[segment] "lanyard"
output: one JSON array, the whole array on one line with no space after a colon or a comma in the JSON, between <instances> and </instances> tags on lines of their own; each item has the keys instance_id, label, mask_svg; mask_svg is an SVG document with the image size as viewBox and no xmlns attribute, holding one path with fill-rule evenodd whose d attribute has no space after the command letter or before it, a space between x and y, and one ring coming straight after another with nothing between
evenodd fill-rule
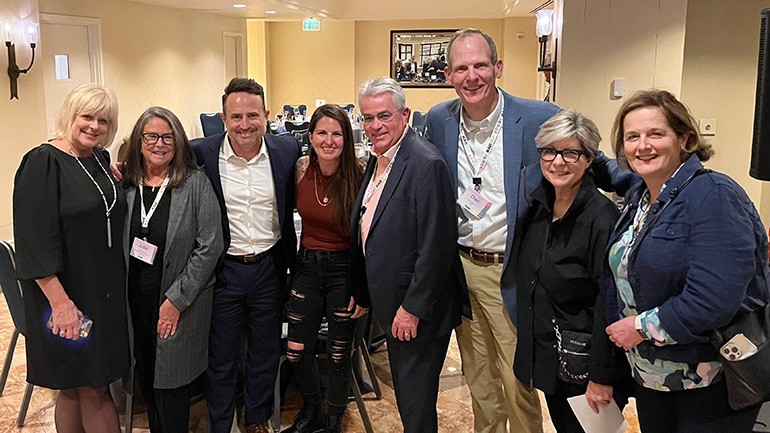
<instances>
[{"instance_id":1,"label":"lanyard","mask_svg":"<svg viewBox=\"0 0 770 433\"><path fill-rule=\"evenodd\" d=\"M147 229L151 218L155 211L162 197L169 182L170 178L167 176L161 185L157 195L152 204L148 212L146 211L143 196L143 185L139 185L140 196L141 212L141 220L142 228Z\"/></svg>"},{"instance_id":2,"label":"lanyard","mask_svg":"<svg viewBox=\"0 0 770 433\"><path fill-rule=\"evenodd\" d=\"M476 159L473 154L470 144L463 127L460 128L460 142L462 147L471 167L474 187L478 192L481 188L481 174L487 165L491 150L502 130L503 122L504 106L501 111L492 133L489 138L487 146L478 165L476 163Z\"/></svg>"},{"instance_id":3,"label":"lanyard","mask_svg":"<svg viewBox=\"0 0 770 433\"><path fill-rule=\"evenodd\" d=\"M385 170L379 178L376 183L369 182L365 194L363 202L363 206L365 209L369 202L378 189L385 183L390 173L395 160L395 154L389 162ZM376 175L376 168L375 173Z\"/></svg>"}]
</instances>

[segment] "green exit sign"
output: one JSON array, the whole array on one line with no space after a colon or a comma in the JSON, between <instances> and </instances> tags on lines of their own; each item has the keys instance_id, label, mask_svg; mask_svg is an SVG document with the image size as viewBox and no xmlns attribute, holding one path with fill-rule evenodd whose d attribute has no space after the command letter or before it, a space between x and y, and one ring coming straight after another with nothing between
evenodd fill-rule
<instances>
[{"instance_id":1,"label":"green exit sign","mask_svg":"<svg viewBox=\"0 0 770 433\"><path fill-rule=\"evenodd\" d=\"M302 22L303 31L320 31L320 20L318 19L310 18L308 19L304 19Z\"/></svg>"}]
</instances>

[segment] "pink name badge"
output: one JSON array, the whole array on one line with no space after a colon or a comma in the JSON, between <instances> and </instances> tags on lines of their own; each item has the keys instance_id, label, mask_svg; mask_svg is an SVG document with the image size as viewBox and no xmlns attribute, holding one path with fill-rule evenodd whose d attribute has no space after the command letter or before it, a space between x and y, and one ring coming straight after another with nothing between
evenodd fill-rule
<instances>
[{"instance_id":1,"label":"pink name badge","mask_svg":"<svg viewBox=\"0 0 770 433\"><path fill-rule=\"evenodd\" d=\"M472 187L470 187L465 192L457 201L460 207L476 219L482 218L490 208L492 203L484 198L481 194Z\"/></svg>"},{"instance_id":2,"label":"pink name badge","mask_svg":"<svg viewBox=\"0 0 770 433\"><path fill-rule=\"evenodd\" d=\"M142 261L152 266L157 252L158 247L142 239L135 237L130 251L130 256Z\"/></svg>"}]
</instances>

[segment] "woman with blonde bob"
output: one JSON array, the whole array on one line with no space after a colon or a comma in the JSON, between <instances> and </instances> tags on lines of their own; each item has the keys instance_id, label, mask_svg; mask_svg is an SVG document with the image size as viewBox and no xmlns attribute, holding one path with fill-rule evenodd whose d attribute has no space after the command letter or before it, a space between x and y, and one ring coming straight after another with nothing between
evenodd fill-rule
<instances>
[{"instance_id":1,"label":"woman with blonde bob","mask_svg":"<svg viewBox=\"0 0 770 433\"><path fill-rule=\"evenodd\" d=\"M149 426L152 433L182 433L188 431L190 398L193 394L191 383L206 370L208 363L208 341L212 311L214 269L224 247L219 205L208 177L197 167L194 154L180 121L170 110L160 107L151 107L138 118L128 141L127 159L124 166L128 208L124 241L128 274L128 296L134 333L135 371L148 407ZM152 258L143 253L149 250L154 251Z\"/></svg>"},{"instance_id":2,"label":"woman with blonde bob","mask_svg":"<svg viewBox=\"0 0 770 433\"><path fill-rule=\"evenodd\" d=\"M614 347L607 337L599 285L607 240L618 215L617 207L597 190L590 167L597 153L601 137L594 122L576 110L568 109L559 112L542 124L535 140L540 157L539 167L526 168L542 171L543 179L530 198L530 207L518 223L511 257L517 271L518 338L513 371L521 382L543 391L555 427L559 433L582 433L583 429L568 404L567 398L583 394L594 411L614 400L623 408L631 388L629 368L622 351ZM581 355L572 356L568 346L569 340L579 340L586 345Z\"/></svg>"},{"instance_id":3,"label":"woman with blonde bob","mask_svg":"<svg viewBox=\"0 0 770 433\"><path fill-rule=\"evenodd\" d=\"M768 239L757 211L741 186L727 176L704 168L702 164L714 154L711 146L703 141L689 110L668 91L650 90L636 93L625 101L616 117L612 130L614 148L617 158L640 177L626 195L626 205L610 238L603 280L609 339L626 351L633 374L640 427L643 432L751 432L760 407L736 411L730 409L720 356L710 342L714 330L724 327L738 314L756 310L768 302Z\"/></svg>"},{"instance_id":4,"label":"woman with blonde bob","mask_svg":"<svg viewBox=\"0 0 770 433\"><path fill-rule=\"evenodd\" d=\"M115 184L109 172L109 154L103 149L113 141L117 127L118 107L114 94L107 88L93 84L84 84L70 92L57 114L55 138L31 150L24 156L15 178L13 198L15 244L17 252L17 278L36 281L40 289L24 292L27 358L27 381L35 385L60 390L55 409L55 423L58 432L120 432L119 419L107 385L125 376L129 368L129 349L122 233L126 209L125 192Z\"/></svg>"}]
</instances>

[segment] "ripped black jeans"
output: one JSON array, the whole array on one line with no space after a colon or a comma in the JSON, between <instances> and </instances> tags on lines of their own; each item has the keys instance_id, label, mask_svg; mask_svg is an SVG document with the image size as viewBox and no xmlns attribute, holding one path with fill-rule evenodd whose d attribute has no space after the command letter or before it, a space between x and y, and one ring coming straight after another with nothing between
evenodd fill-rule
<instances>
[{"instance_id":1,"label":"ripped black jeans","mask_svg":"<svg viewBox=\"0 0 770 433\"><path fill-rule=\"evenodd\" d=\"M320 394L320 380L318 368L315 361L315 349L318 333L323 317L327 317L328 327L327 354L328 364L328 378L327 401L331 404L342 406L346 404L351 384L351 351L355 320L349 319L353 312L348 310L351 293L348 286L349 258L348 250L336 252L313 250L308 250L302 247L298 254L293 284L287 306L287 315L289 323L287 347L286 351L287 359L292 365L297 385L303 395Z\"/></svg>"}]
</instances>

